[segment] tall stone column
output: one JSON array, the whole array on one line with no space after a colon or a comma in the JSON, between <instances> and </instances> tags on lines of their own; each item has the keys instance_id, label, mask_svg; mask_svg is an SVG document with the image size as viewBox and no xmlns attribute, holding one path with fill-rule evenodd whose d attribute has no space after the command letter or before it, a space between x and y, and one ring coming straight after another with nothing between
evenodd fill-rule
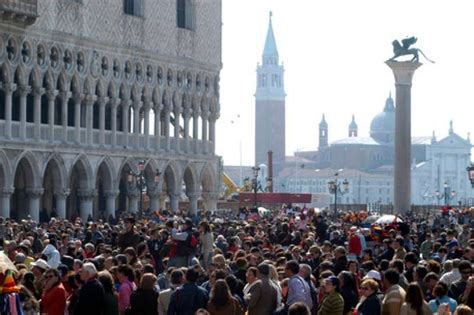
<instances>
[{"instance_id":1,"label":"tall stone column","mask_svg":"<svg viewBox=\"0 0 474 315\"><path fill-rule=\"evenodd\" d=\"M68 142L68 136L67 132L68 122L68 103L69 99L71 96L71 92L66 91L62 91L60 95L61 99L61 113L62 133L62 139L64 143Z\"/></svg>"},{"instance_id":2,"label":"tall stone column","mask_svg":"<svg viewBox=\"0 0 474 315\"><path fill-rule=\"evenodd\" d=\"M139 138L140 140L140 113L141 107L142 105L140 101L134 101L133 108L134 109L133 116L133 120L134 124L133 129L134 137L134 142L133 146L136 148L140 148Z\"/></svg>"},{"instance_id":3,"label":"tall stone column","mask_svg":"<svg viewBox=\"0 0 474 315\"><path fill-rule=\"evenodd\" d=\"M33 91L34 101L34 140L39 141L41 140L41 97L44 92L44 88L35 87Z\"/></svg>"},{"instance_id":4,"label":"tall stone column","mask_svg":"<svg viewBox=\"0 0 474 315\"><path fill-rule=\"evenodd\" d=\"M187 154L188 153L190 152L189 133L189 124L191 116L191 108L189 107L185 107L183 111L183 116L184 124L183 129L185 142L185 146L184 150Z\"/></svg>"},{"instance_id":5,"label":"tall stone column","mask_svg":"<svg viewBox=\"0 0 474 315\"><path fill-rule=\"evenodd\" d=\"M150 210L152 211L156 211L161 209L160 204L160 197L162 192L161 189L156 188L148 190L147 194L148 194L150 202Z\"/></svg>"},{"instance_id":6,"label":"tall stone column","mask_svg":"<svg viewBox=\"0 0 474 315\"><path fill-rule=\"evenodd\" d=\"M202 119L202 138L203 148L202 152L203 154L207 154L208 134L208 124L209 112L205 111L203 111L201 115Z\"/></svg>"},{"instance_id":7,"label":"tall stone column","mask_svg":"<svg viewBox=\"0 0 474 315\"><path fill-rule=\"evenodd\" d=\"M123 138L123 146L126 147L128 146L128 142L129 124L129 107L132 101L128 100L124 100L126 99L122 100L122 118Z\"/></svg>"},{"instance_id":8,"label":"tall stone column","mask_svg":"<svg viewBox=\"0 0 474 315\"><path fill-rule=\"evenodd\" d=\"M189 202L188 216L193 216L197 214L198 208L198 198L200 195L200 193L198 192L188 192L187 195Z\"/></svg>"},{"instance_id":9,"label":"tall stone column","mask_svg":"<svg viewBox=\"0 0 474 315\"><path fill-rule=\"evenodd\" d=\"M93 141L92 137L93 119L93 106L96 99L96 95L87 95L85 99L86 109L86 144L91 145Z\"/></svg>"},{"instance_id":10,"label":"tall stone column","mask_svg":"<svg viewBox=\"0 0 474 315\"><path fill-rule=\"evenodd\" d=\"M5 99L4 97L5 107L5 117L4 134L5 138L10 139L11 137L12 114L12 97L14 90L15 92L16 86L13 84L7 84L7 83L2 85L2 90L3 88Z\"/></svg>"},{"instance_id":11,"label":"tall stone column","mask_svg":"<svg viewBox=\"0 0 474 315\"><path fill-rule=\"evenodd\" d=\"M11 216L10 215L11 203L10 204L11 197L14 192L14 188L4 188L0 193L1 201L0 205L1 207L1 211L0 213L3 218L7 218Z\"/></svg>"},{"instance_id":12,"label":"tall stone column","mask_svg":"<svg viewBox=\"0 0 474 315\"><path fill-rule=\"evenodd\" d=\"M219 193L217 192L204 192L202 195L203 197L205 209L209 211L214 212L217 210L217 202L219 197Z\"/></svg>"},{"instance_id":13,"label":"tall stone column","mask_svg":"<svg viewBox=\"0 0 474 315\"><path fill-rule=\"evenodd\" d=\"M116 145L117 122L117 107L120 101L116 98L113 98L110 103L111 107L111 136L112 134L111 143L112 147L115 147Z\"/></svg>"},{"instance_id":14,"label":"tall stone column","mask_svg":"<svg viewBox=\"0 0 474 315\"><path fill-rule=\"evenodd\" d=\"M403 62L387 61L386 63L392 70L395 78L396 94L395 125L395 157L394 180L394 209L399 213L403 213L409 211L411 207L411 92L412 80L415 70L423 64L416 62Z\"/></svg>"},{"instance_id":15,"label":"tall stone column","mask_svg":"<svg viewBox=\"0 0 474 315\"><path fill-rule=\"evenodd\" d=\"M105 107L108 101L108 97L103 97L99 98L99 143L102 147L105 143Z\"/></svg>"},{"instance_id":16,"label":"tall stone column","mask_svg":"<svg viewBox=\"0 0 474 315\"><path fill-rule=\"evenodd\" d=\"M105 191L106 203L106 219L107 221L112 214L113 219L114 217L115 219L116 202L116 199L119 194L119 191L113 190L109 190L111 191Z\"/></svg>"},{"instance_id":17,"label":"tall stone column","mask_svg":"<svg viewBox=\"0 0 474 315\"><path fill-rule=\"evenodd\" d=\"M128 193L129 203L129 207L128 211L131 213L136 214L138 213L138 204L140 195L140 191L137 188L133 187L134 188L129 188Z\"/></svg>"},{"instance_id":18,"label":"tall stone column","mask_svg":"<svg viewBox=\"0 0 474 315\"><path fill-rule=\"evenodd\" d=\"M209 118L209 140L211 147L210 153L213 154L215 153L215 144L216 140L215 135L215 128L216 120L218 119L219 115L218 113L214 112L212 112Z\"/></svg>"},{"instance_id":19,"label":"tall stone column","mask_svg":"<svg viewBox=\"0 0 474 315\"><path fill-rule=\"evenodd\" d=\"M170 109L167 107L165 107L164 110L164 124L165 142L165 151L170 151Z\"/></svg>"},{"instance_id":20,"label":"tall stone column","mask_svg":"<svg viewBox=\"0 0 474 315\"><path fill-rule=\"evenodd\" d=\"M49 125L48 132L48 138L50 142L54 142L54 125L55 115L54 117L55 101L57 94L58 96L58 91L56 90L48 90L46 96L47 94L48 104L48 127Z\"/></svg>"},{"instance_id":21,"label":"tall stone column","mask_svg":"<svg viewBox=\"0 0 474 315\"><path fill-rule=\"evenodd\" d=\"M161 144L161 111L163 107L160 105L155 105L155 124L154 128L155 144L155 153L159 153L161 150L160 146Z\"/></svg>"},{"instance_id":22,"label":"tall stone column","mask_svg":"<svg viewBox=\"0 0 474 315\"><path fill-rule=\"evenodd\" d=\"M177 106L174 109L175 124L174 125L174 134L175 148L175 152L178 153L180 152L180 123L179 125L181 112L181 107Z\"/></svg>"},{"instance_id":23,"label":"tall stone column","mask_svg":"<svg viewBox=\"0 0 474 315\"><path fill-rule=\"evenodd\" d=\"M144 137L145 141L144 146L145 144L145 150L149 150L149 122L150 118L149 116L150 110L150 106L151 104L148 100L144 105Z\"/></svg>"},{"instance_id":24,"label":"tall stone column","mask_svg":"<svg viewBox=\"0 0 474 315\"><path fill-rule=\"evenodd\" d=\"M179 201L180 193L171 193L169 194L170 202L170 207L172 211L172 212L176 212L179 208Z\"/></svg>"},{"instance_id":25,"label":"tall stone column","mask_svg":"<svg viewBox=\"0 0 474 315\"><path fill-rule=\"evenodd\" d=\"M162 209L167 209L166 206L166 199L168 195L166 192L161 192L159 196L159 208Z\"/></svg>"},{"instance_id":26,"label":"tall stone column","mask_svg":"<svg viewBox=\"0 0 474 315\"><path fill-rule=\"evenodd\" d=\"M74 131L75 137L75 142L80 144L81 140L80 130L81 126L81 106L84 96L83 94L75 93L73 96L75 102L74 113L74 119L75 133Z\"/></svg>"},{"instance_id":27,"label":"tall stone column","mask_svg":"<svg viewBox=\"0 0 474 315\"><path fill-rule=\"evenodd\" d=\"M32 220L36 221L34 222L39 222L40 204L40 199L44 193L44 189L42 188L30 188L26 190L29 200L29 214Z\"/></svg>"},{"instance_id":28,"label":"tall stone column","mask_svg":"<svg viewBox=\"0 0 474 315\"><path fill-rule=\"evenodd\" d=\"M20 98L20 128L19 133L21 141L26 139L26 131L27 111L27 94L31 92L31 88L26 86L22 86L19 88Z\"/></svg>"},{"instance_id":29,"label":"tall stone column","mask_svg":"<svg viewBox=\"0 0 474 315\"><path fill-rule=\"evenodd\" d=\"M83 222L87 222L87 220L89 216L93 217L93 203L94 199L97 194L95 189L80 189L82 190L78 190L78 196L80 199L80 214L82 221Z\"/></svg>"},{"instance_id":30,"label":"tall stone column","mask_svg":"<svg viewBox=\"0 0 474 315\"><path fill-rule=\"evenodd\" d=\"M68 189L61 189L55 192L56 204L56 211L59 218L64 219L66 218L66 200L69 194L70 194L70 190Z\"/></svg>"},{"instance_id":31,"label":"tall stone column","mask_svg":"<svg viewBox=\"0 0 474 315\"><path fill-rule=\"evenodd\" d=\"M193 113L193 132L194 148L194 152L195 154L199 154L199 132L198 130L199 126L199 122L200 112L196 110L194 110Z\"/></svg>"}]
</instances>

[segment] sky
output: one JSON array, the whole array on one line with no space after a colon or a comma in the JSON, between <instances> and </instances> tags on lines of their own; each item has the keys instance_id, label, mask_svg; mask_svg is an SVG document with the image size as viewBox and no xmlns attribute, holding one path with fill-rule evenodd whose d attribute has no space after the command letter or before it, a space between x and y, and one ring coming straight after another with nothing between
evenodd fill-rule
<instances>
[{"instance_id":1,"label":"sky","mask_svg":"<svg viewBox=\"0 0 474 315\"><path fill-rule=\"evenodd\" d=\"M223 156L224 165L239 165L242 157L242 165L254 165L254 151L256 68L261 59L268 26L269 10L273 13L273 24L280 60L285 66L286 114L286 156L293 155L295 151L316 150L318 145L318 125L324 112L329 126L329 142L348 137L348 126L354 113L359 129L359 136L368 136L371 119L382 111L389 92L395 97L394 79L391 70L384 62L392 56L392 41L410 36L419 37L415 47L420 48L435 64L420 59L423 64L414 75L412 90L412 136L430 136L434 130L439 141L448 135L449 121L453 120L454 132L466 139L468 132L474 132L474 17L474 1L406 0L393 1L375 0L223 0L222 58L223 62L220 84L221 115L217 125L216 154Z\"/></svg>"}]
</instances>

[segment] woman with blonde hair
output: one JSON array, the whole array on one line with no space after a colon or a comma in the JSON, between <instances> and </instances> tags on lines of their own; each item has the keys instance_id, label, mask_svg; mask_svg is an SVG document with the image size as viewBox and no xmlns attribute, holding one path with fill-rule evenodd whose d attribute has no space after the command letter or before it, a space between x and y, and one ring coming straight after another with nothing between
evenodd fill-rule
<instances>
[{"instance_id":1,"label":"woman with blonde hair","mask_svg":"<svg viewBox=\"0 0 474 315\"><path fill-rule=\"evenodd\" d=\"M158 300L159 294L156 290L157 277L151 273L144 273L140 280L140 284L137 290L133 292L130 298L130 303L129 310L127 310L127 314L146 315L158 315Z\"/></svg>"}]
</instances>

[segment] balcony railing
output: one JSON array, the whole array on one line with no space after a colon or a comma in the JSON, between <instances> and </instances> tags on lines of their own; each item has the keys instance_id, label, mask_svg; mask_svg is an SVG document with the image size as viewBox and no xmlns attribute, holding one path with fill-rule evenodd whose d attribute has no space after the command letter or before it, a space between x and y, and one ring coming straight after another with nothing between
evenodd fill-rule
<instances>
[{"instance_id":1,"label":"balcony railing","mask_svg":"<svg viewBox=\"0 0 474 315\"><path fill-rule=\"evenodd\" d=\"M33 24L38 16L38 0L0 0L0 20L14 20L22 22L28 25Z\"/></svg>"}]
</instances>

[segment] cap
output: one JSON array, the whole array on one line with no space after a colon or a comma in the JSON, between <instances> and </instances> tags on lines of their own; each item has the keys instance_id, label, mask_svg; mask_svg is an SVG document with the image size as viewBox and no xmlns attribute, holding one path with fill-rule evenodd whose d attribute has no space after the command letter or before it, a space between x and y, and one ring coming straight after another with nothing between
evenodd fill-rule
<instances>
[{"instance_id":1,"label":"cap","mask_svg":"<svg viewBox=\"0 0 474 315\"><path fill-rule=\"evenodd\" d=\"M334 276L331 276L325 279L325 280L331 283L333 283L331 284L337 287L339 286L339 281L338 277Z\"/></svg>"},{"instance_id":2,"label":"cap","mask_svg":"<svg viewBox=\"0 0 474 315\"><path fill-rule=\"evenodd\" d=\"M45 270L49 269L50 267L46 261L42 259L38 259L36 262L32 262L30 265L33 267L37 267L42 269Z\"/></svg>"},{"instance_id":3,"label":"cap","mask_svg":"<svg viewBox=\"0 0 474 315\"><path fill-rule=\"evenodd\" d=\"M363 279L374 279L376 280L381 281L381 276L379 272L375 270L370 270L367 274Z\"/></svg>"}]
</instances>

